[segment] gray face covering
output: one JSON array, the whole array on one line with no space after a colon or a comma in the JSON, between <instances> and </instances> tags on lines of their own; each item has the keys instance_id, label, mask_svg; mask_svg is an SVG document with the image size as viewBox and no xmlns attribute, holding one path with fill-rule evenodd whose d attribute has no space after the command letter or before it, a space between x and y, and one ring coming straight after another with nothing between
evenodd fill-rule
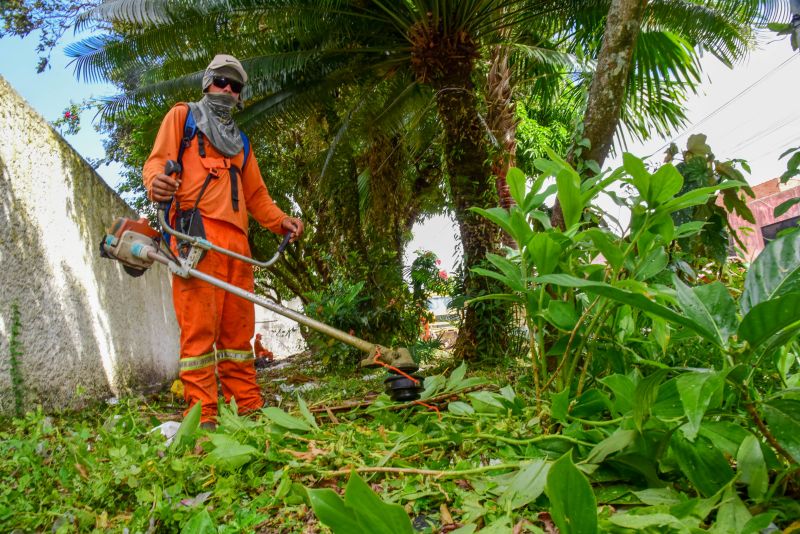
<instances>
[{"instance_id":1,"label":"gray face covering","mask_svg":"<svg viewBox=\"0 0 800 534\"><path fill-rule=\"evenodd\" d=\"M228 93L208 93L198 102L188 103L198 128L208 139L215 148L225 156L231 157L243 150L243 143L238 128L232 119L232 111L239 101Z\"/></svg>"}]
</instances>

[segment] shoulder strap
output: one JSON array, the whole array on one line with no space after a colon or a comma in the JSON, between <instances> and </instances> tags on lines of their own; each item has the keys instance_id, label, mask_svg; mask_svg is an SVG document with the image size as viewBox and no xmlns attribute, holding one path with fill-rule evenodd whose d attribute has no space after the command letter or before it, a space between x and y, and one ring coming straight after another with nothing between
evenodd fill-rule
<instances>
[{"instance_id":1,"label":"shoulder strap","mask_svg":"<svg viewBox=\"0 0 800 534\"><path fill-rule=\"evenodd\" d=\"M184 134L178 151L177 162L182 166L182 158L185 151L190 145L192 140L197 134L197 126L190 107L187 104L187 115L184 124Z\"/></svg>"},{"instance_id":2,"label":"shoulder strap","mask_svg":"<svg viewBox=\"0 0 800 534\"><path fill-rule=\"evenodd\" d=\"M187 115L184 124L184 131L179 148L177 156L177 163L182 166L182 160L184 152L190 145L192 140L197 134L197 126L190 107L186 104L187 110ZM165 243L169 248L171 241L171 235L165 232L162 232L162 236ZM173 199L168 201L164 216L168 217L172 207Z\"/></svg>"},{"instance_id":3,"label":"shoulder strap","mask_svg":"<svg viewBox=\"0 0 800 534\"><path fill-rule=\"evenodd\" d=\"M243 148L244 156L241 170L244 172L245 167L248 161L250 150L250 143L248 138L245 133L240 130L240 135L243 142Z\"/></svg>"}]
</instances>

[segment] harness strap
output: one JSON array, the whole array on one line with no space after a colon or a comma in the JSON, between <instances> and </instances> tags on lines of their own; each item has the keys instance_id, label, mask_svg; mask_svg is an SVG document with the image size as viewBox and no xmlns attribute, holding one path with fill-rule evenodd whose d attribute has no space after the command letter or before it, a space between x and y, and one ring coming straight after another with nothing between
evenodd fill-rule
<instances>
[{"instance_id":1,"label":"harness strap","mask_svg":"<svg viewBox=\"0 0 800 534\"><path fill-rule=\"evenodd\" d=\"M239 210L238 182L238 178L240 171L237 166L232 164L229 169L231 189L231 194L232 204L234 212L238 212Z\"/></svg>"}]
</instances>

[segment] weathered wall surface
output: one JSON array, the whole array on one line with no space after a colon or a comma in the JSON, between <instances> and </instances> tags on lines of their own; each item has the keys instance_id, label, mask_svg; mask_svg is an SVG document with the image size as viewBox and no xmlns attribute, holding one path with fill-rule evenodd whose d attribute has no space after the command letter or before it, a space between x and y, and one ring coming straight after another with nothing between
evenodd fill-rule
<instances>
[{"instance_id":1,"label":"weathered wall surface","mask_svg":"<svg viewBox=\"0 0 800 534\"><path fill-rule=\"evenodd\" d=\"M9 344L12 327L12 305L18 304L21 351L19 374L23 381L24 400L28 407L40 402L47 410L79 406L87 399L105 398L124 390L159 385L177 376L178 331L172 308L169 278L162 268L153 268L140 278L130 278L116 262L98 257L98 244L106 229L117 216L137 217L123 201L59 135L0 76L0 412L13 410L12 371Z\"/></svg>"}]
</instances>

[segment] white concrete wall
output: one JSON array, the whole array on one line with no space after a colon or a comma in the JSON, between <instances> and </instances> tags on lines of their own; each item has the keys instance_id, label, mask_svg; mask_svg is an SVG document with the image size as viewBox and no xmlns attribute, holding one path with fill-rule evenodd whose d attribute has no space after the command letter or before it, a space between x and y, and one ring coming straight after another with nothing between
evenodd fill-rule
<instances>
[{"instance_id":1,"label":"white concrete wall","mask_svg":"<svg viewBox=\"0 0 800 534\"><path fill-rule=\"evenodd\" d=\"M87 399L105 398L126 391L165 383L177 376L178 331L172 307L169 277L158 265L139 278L130 278L115 261L99 258L98 245L106 229L117 216L137 217L123 201L59 135L0 76L0 411L10 412L13 406L9 345L12 303L19 304L22 354L20 366L26 405L42 404L47 410L79 406Z\"/></svg>"},{"instance_id":2,"label":"white concrete wall","mask_svg":"<svg viewBox=\"0 0 800 534\"><path fill-rule=\"evenodd\" d=\"M256 326L255 333L261 333L263 346L272 351L277 360L306 351L307 346L300 332L299 324L294 321L257 305L255 309ZM299 298L295 298L290 301L281 303L284 306L300 313L304 313L302 303Z\"/></svg>"}]
</instances>

